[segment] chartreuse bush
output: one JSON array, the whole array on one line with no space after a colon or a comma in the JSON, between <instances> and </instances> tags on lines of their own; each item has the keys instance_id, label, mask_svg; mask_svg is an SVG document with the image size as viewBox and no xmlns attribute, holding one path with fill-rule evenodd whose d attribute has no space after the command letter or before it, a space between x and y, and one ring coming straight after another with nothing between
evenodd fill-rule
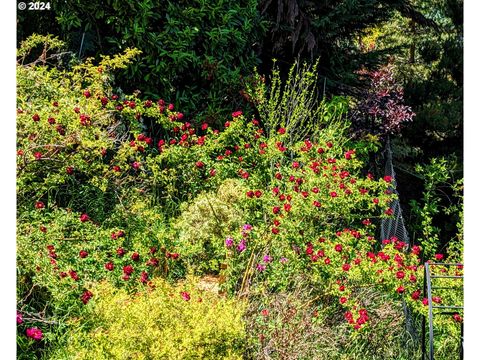
<instances>
[{"instance_id":1,"label":"chartreuse bush","mask_svg":"<svg viewBox=\"0 0 480 360\"><path fill-rule=\"evenodd\" d=\"M79 328L65 334L65 346L54 353L50 359L233 359L241 359L245 344L245 327L242 319L245 303L235 299L227 299L209 292L198 290L195 283L192 279L173 287L163 280L157 278L153 283L153 289L132 295L123 290L118 290L108 283L99 284L94 289L95 294L88 312L82 318L71 321L84 324Z\"/></svg>"}]
</instances>

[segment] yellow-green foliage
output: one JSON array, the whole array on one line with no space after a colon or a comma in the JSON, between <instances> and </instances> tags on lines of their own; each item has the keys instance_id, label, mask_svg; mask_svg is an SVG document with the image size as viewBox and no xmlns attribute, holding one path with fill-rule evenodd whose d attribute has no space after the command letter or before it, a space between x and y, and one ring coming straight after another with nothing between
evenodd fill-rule
<instances>
[{"instance_id":1,"label":"yellow-green foliage","mask_svg":"<svg viewBox=\"0 0 480 360\"><path fill-rule=\"evenodd\" d=\"M200 359L241 359L244 347L245 333L242 317L245 307L243 303L235 299L226 299L210 292L202 291L197 288L197 282L192 279L175 287L160 279L154 281L155 289L131 296L125 290L118 290L106 283L102 284L95 288L92 311L82 323L88 323L86 328L72 330L66 337L66 346L53 355L53 359ZM188 301L183 298L181 292L188 292L190 297Z\"/></svg>"},{"instance_id":2,"label":"yellow-green foliage","mask_svg":"<svg viewBox=\"0 0 480 360\"><path fill-rule=\"evenodd\" d=\"M181 255L189 257L195 257L196 260L212 260L212 258L218 258L224 255L224 241L227 235L237 230L242 224L242 210L237 206L241 199L245 193L245 189L241 184L241 180L228 179L220 185L219 189L214 193L208 193L200 195L195 199L193 203L186 207L174 225L179 235L179 244L183 250ZM216 264L210 264L214 267Z\"/></svg>"}]
</instances>

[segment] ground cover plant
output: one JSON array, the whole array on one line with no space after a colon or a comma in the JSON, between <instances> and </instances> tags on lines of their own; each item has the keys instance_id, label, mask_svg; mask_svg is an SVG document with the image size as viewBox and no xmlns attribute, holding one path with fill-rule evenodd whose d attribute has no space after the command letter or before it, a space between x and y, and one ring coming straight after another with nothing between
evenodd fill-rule
<instances>
[{"instance_id":1,"label":"ground cover plant","mask_svg":"<svg viewBox=\"0 0 480 360\"><path fill-rule=\"evenodd\" d=\"M17 346L19 359L157 358L300 359L410 359L419 356L419 342L406 331L401 304L404 299L418 320L428 309L423 288L423 259L461 263L462 245L441 252L427 235L420 245L409 246L397 238L379 239L379 221L392 216L395 180L390 176L375 176L365 167L373 152L381 147L379 136L352 136L352 125L348 115L352 100L345 97L318 100L316 65L295 65L284 82L275 70L268 79L254 72L243 89L254 109L251 116L236 107L218 129L205 122L195 125L186 120L183 113L166 99L141 99L138 93L126 94L113 86L114 76L142 54L135 47L115 55L70 66L23 62L36 45L42 45L47 59L49 49L62 49L63 43L50 36L36 36L23 43L19 50L17 108ZM436 339L437 353L447 360L456 356L462 314L455 314L436 323L444 335ZM435 304L461 303L461 293L443 292L434 297ZM463 274L462 266L437 269L440 274ZM214 286L206 287L206 279L214 279ZM445 278L445 286L455 283Z\"/></svg>"}]
</instances>

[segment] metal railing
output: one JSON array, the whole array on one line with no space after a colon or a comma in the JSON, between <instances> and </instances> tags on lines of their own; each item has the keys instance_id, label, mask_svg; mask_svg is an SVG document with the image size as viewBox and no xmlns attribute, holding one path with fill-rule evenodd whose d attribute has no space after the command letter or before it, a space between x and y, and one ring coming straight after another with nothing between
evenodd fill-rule
<instances>
[{"instance_id":1,"label":"metal railing","mask_svg":"<svg viewBox=\"0 0 480 360\"><path fill-rule=\"evenodd\" d=\"M424 265L424 294L426 291L428 300L429 340L429 345L428 360L434 360L434 345L433 318L435 309L448 309L463 310L463 306L456 305L440 306L442 305L434 306L433 304L432 297L432 290L455 290L455 288L447 286L439 287L432 287L432 280L442 278L447 279L463 279L463 276L441 275L431 275L431 266L458 266L463 264L453 263L432 263L426 262ZM423 319L422 336L422 360L427 360L426 337L426 319L425 315ZM459 358L463 360L463 321L461 324L461 340ZM459 312L445 311L435 313L435 315L453 315Z\"/></svg>"}]
</instances>

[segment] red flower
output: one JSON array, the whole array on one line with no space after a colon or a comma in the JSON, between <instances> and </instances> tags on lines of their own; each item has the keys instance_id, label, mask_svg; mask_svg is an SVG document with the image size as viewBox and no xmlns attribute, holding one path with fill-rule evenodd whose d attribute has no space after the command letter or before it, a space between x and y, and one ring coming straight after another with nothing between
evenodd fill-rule
<instances>
[{"instance_id":1,"label":"red flower","mask_svg":"<svg viewBox=\"0 0 480 360\"><path fill-rule=\"evenodd\" d=\"M259 190L258 190L256 191L255 192L255 197L260 198L262 194L263 193Z\"/></svg>"},{"instance_id":2,"label":"red flower","mask_svg":"<svg viewBox=\"0 0 480 360\"><path fill-rule=\"evenodd\" d=\"M272 231L272 233L276 235L277 234L279 233L279 229L275 227L273 227L271 231Z\"/></svg>"},{"instance_id":3,"label":"red flower","mask_svg":"<svg viewBox=\"0 0 480 360\"><path fill-rule=\"evenodd\" d=\"M314 206L317 207L321 207L321 203L320 202L315 200L313 203Z\"/></svg>"},{"instance_id":4,"label":"red flower","mask_svg":"<svg viewBox=\"0 0 480 360\"><path fill-rule=\"evenodd\" d=\"M132 266L131 265L127 265L123 267L123 271L125 275L130 275L132 274L134 270Z\"/></svg>"},{"instance_id":5,"label":"red flower","mask_svg":"<svg viewBox=\"0 0 480 360\"><path fill-rule=\"evenodd\" d=\"M86 258L88 255L87 251L83 250L81 250L79 254L80 258Z\"/></svg>"},{"instance_id":6,"label":"red flower","mask_svg":"<svg viewBox=\"0 0 480 360\"><path fill-rule=\"evenodd\" d=\"M284 128L280 128L278 131L278 133L282 135L286 133L286 129Z\"/></svg>"},{"instance_id":7,"label":"red flower","mask_svg":"<svg viewBox=\"0 0 480 360\"><path fill-rule=\"evenodd\" d=\"M441 260L445 257L444 256L443 254L436 254L435 257L435 259L440 261Z\"/></svg>"},{"instance_id":8,"label":"red flower","mask_svg":"<svg viewBox=\"0 0 480 360\"><path fill-rule=\"evenodd\" d=\"M140 282L145 283L148 281L148 273L144 271L141 274L140 278Z\"/></svg>"},{"instance_id":9,"label":"red flower","mask_svg":"<svg viewBox=\"0 0 480 360\"><path fill-rule=\"evenodd\" d=\"M324 261L326 265L327 263L327 265L331 263L331 260L328 258L327 257Z\"/></svg>"},{"instance_id":10,"label":"red flower","mask_svg":"<svg viewBox=\"0 0 480 360\"><path fill-rule=\"evenodd\" d=\"M273 208L273 212L274 214L278 214L280 211L281 210L280 207L276 206L274 207Z\"/></svg>"},{"instance_id":11,"label":"red flower","mask_svg":"<svg viewBox=\"0 0 480 360\"><path fill-rule=\"evenodd\" d=\"M332 191L334 192L330 192L330 196L333 197L337 197L338 196L336 192Z\"/></svg>"},{"instance_id":12,"label":"red flower","mask_svg":"<svg viewBox=\"0 0 480 360\"><path fill-rule=\"evenodd\" d=\"M89 90L85 90L83 93L83 95L87 98L91 97L91 94Z\"/></svg>"},{"instance_id":13,"label":"red flower","mask_svg":"<svg viewBox=\"0 0 480 360\"><path fill-rule=\"evenodd\" d=\"M345 271L349 271L349 270L351 267L351 265L349 264L343 264L342 266L342 270Z\"/></svg>"},{"instance_id":14,"label":"red flower","mask_svg":"<svg viewBox=\"0 0 480 360\"><path fill-rule=\"evenodd\" d=\"M252 191L247 191L246 196L250 198L253 198L255 195L256 194Z\"/></svg>"},{"instance_id":15,"label":"red flower","mask_svg":"<svg viewBox=\"0 0 480 360\"><path fill-rule=\"evenodd\" d=\"M174 109L174 105L173 104L169 104L168 106L168 110L173 111Z\"/></svg>"},{"instance_id":16,"label":"red flower","mask_svg":"<svg viewBox=\"0 0 480 360\"><path fill-rule=\"evenodd\" d=\"M42 339L43 335L42 331L39 329L35 327L31 327L33 328L27 328L26 331L26 336L33 339L37 341L39 341Z\"/></svg>"},{"instance_id":17,"label":"red flower","mask_svg":"<svg viewBox=\"0 0 480 360\"><path fill-rule=\"evenodd\" d=\"M285 203L284 205L284 209L287 213L288 212L291 210L291 204L287 203Z\"/></svg>"},{"instance_id":18,"label":"red flower","mask_svg":"<svg viewBox=\"0 0 480 360\"><path fill-rule=\"evenodd\" d=\"M40 119L40 117L37 113L32 116L33 121L38 122Z\"/></svg>"},{"instance_id":19,"label":"red flower","mask_svg":"<svg viewBox=\"0 0 480 360\"><path fill-rule=\"evenodd\" d=\"M403 286L399 286L396 290L396 292L400 294L403 293L404 293L405 289Z\"/></svg>"},{"instance_id":20,"label":"red flower","mask_svg":"<svg viewBox=\"0 0 480 360\"><path fill-rule=\"evenodd\" d=\"M66 173L69 175L72 175L74 172L74 168L72 166L68 166L66 169Z\"/></svg>"},{"instance_id":21,"label":"red flower","mask_svg":"<svg viewBox=\"0 0 480 360\"><path fill-rule=\"evenodd\" d=\"M154 266L154 267L158 266L159 262L158 259L154 258L150 258L147 262L146 265L149 266ZM167 253L167 257L171 256L171 255Z\"/></svg>"},{"instance_id":22,"label":"red flower","mask_svg":"<svg viewBox=\"0 0 480 360\"><path fill-rule=\"evenodd\" d=\"M412 253L416 255L419 255L420 254L420 250L421 250L419 246L415 245L412 248Z\"/></svg>"},{"instance_id":23,"label":"red flower","mask_svg":"<svg viewBox=\"0 0 480 360\"><path fill-rule=\"evenodd\" d=\"M45 208L45 204L43 202L39 201L37 201L35 205L36 210L37 209L40 209Z\"/></svg>"},{"instance_id":24,"label":"red flower","mask_svg":"<svg viewBox=\"0 0 480 360\"><path fill-rule=\"evenodd\" d=\"M106 270L111 271L114 269L114 264L111 262L107 262L104 266Z\"/></svg>"},{"instance_id":25,"label":"red flower","mask_svg":"<svg viewBox=\"0 0 480 360\"><path fill-rule=\"evenodd\" d=\"M463 320L463 318L457 313L453 315L453 319L458 322L462 322Z\"/></svg>"},{"instance_id":26,"label":"red flower","mask_svg":"<svg viewBox=\"0 0 480 360\"><path fill-rule=\"evenodd\" d=\"M79 279L78 274L73 270L69 270L69 274L72 279L76 281L80 280Z\"/></svg>"},{"instance_id":27,"label":"red flower","mask_svg":"<svg viewBox=\"0 0 480 360\"><path fill-rule=\"evenodd\" d=\"M83 213L80 217L80 221L84 223L85 222L86 222L90 220L89 216L85 213Z\"/></svg>"},{"instance_id":28,"label":"red flower","mask_svg":"<svg viewBox=\"0 0 480 360\"><path fill-rule=\"evenodd\" d=\"M388 182L386 183L391 183L392 179L392 177L387 175L385 176L384 177L384 181Z\"/></svg>"},{"instance_id":29,"label":"red flower","mask_svg":"<svg viewBox=\"0 0 480 360\"><path fill-rule=\"evenodd\" d=\"M402 271L398 271L396 274L397 279L403 279L405 277L405 273Z\"/></svg>"},{"instance_id":30,"label":"red flower","mask_svg":"<svg viewBox=\"0 0 480 360\"><path fill-rule=\"evenodd\" d=\"M132 260L134 261L138 261L140 257L138 253L136 252L134 252L131 257Z\"/></svg>"},{"instance_id":31,"label":"red flower","mask_svg":"<svg viewBox=\"0 0 480 360\"><path fill-rule=\"evenodd\" d=\"M40 152L36 152L35 151L34 156L36 160L40 160L42 157L42 153Z\"/></svg>"},{"instance_id":32,"label":"red flower","mask_svg":"<svg viewBox=\"0 0 480 360\"><path fill-rule=\"evenodd\" d=\"M389 216L393 215L393 209L391 208L389 208L385 210L385 214Z\"/></svg>"},{"instance_id":33,"label":"red flower","mask_svg":"<svg viewBox=\"0 0 480 360\"><path fill-rule=\"evenodd\" d=\"M340 252L342 251L342 246L341 244L337 244L336 246L335 244L335 251Z\"/></svg>"},{"instance_id":34,"label":"red flower","mask_svg":"<svg viewBox=\"0 0 480 360\"><path fill-rule=\"evenodd\" d=\"M263 309L261 312L262 315L266 317L267 315L268 317L269 313L268 309Z\"/></svg>"},{"instance_id":35,"label":"red flower","mask_svg":"<svg viewBox=\"0 0 480 360\"><path fill-rule=\"evenodd\" d=\"M330 141L326 143L327 147L332 148L333 146L332 141L331 143Z\"/></svg>"},{"instance_id":36,"label":"red flower","mask_svg":"<svg viewBox=\"0 0 480 360\"><path fill-rule=\"evenodd\" d=\"M202 161L198 161L195 163L196 167L201 168L205 167L204 166L204 163Z\"/></svg>"},{"instance_id":37,"label":"red flower","mask_svg":"<svg viewBox=\"0 0 480 360\"><path fill-rule=\"evenodd\" d=\"M421 291L419 290L417 290L413 292L411 296L413 300L418 300L420 297Z\"/></svg>"},{"instance_id":38,"label":"red flower","mask_svg":"<svg viewBox=\"0 0 480 360\"><path fill-rule=\"evenodd\" d=\"M87 304L92 297L93 297L93 293L88 290L87 290L82 294L81 299L84 304Z\"/></svg>"},{"instance_id":39,"label":"red flower","mask_svg":"<svg viewBox=\"0 0 480 360\"><path fill-rule=\"evenodd\" d=\"M341 304L344 304L347 300L347 298L345 297L341 297L339 301L340 301Z\"/></svg>"},{"instance_id":40,"label":"red flower","mask_svg":"<svg viewBox=\"0 0 480 360\"><path fill-rule=\"evenodd\" d=\"M123 257L126 252L126 250L125 250L121 247L119 247L116 251L118 256L121 257Z\"/></svg>"}]
</instances>

